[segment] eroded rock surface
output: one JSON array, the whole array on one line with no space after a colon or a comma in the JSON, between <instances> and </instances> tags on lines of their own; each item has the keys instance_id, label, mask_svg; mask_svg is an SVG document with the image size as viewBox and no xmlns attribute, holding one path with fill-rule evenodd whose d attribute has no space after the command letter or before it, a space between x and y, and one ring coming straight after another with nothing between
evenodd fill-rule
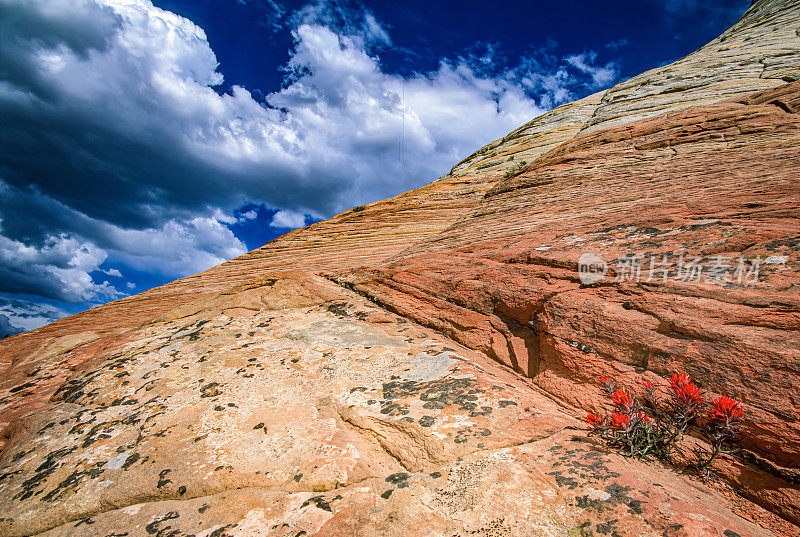
<instances>
[{"instance_id":1,"label":"eroded rock surface","mask_svg":"<svg viewBox=\"0 0 800 537\"><path fill-rule=\"evenodd\" d=\"M579 422L524 379L482 355L388 312L322 278L292 273L269 278L224 295L231 309L217 310L213 299L186 306L134 331L93 359L94 363L54 390L38 380L69 365L56 360L5 392L4 404L40 404L44 398L55 404L50 411L30 414L20 421L18 434L3 456L4 465L0 480L0 526L4 535L262 535L407 533L452 535L462 533L548 535L585 531L647 535L695 535L699 528L723 528L745 536L771 534L722 508L715 493L685 481L668 470L626 460L585 439ZM77 355L92 344L85 342L69 352Z\"/></svg>"},{"instance_id":2,"label":"eroded rock surface","mask_svg":"<svg viewBox=\"0 0 800 537\"><path fill-rule=\"evenodd\" d=\"M733 28L695 54L541 116L460 162L445 176L425 187L349 211L290 234L210 270L0 342L0 535L205 536L242 535L563 535L744 536L800 535L800 338L800 81L800 4L794 0L757 0ZM663 374L687 371L711 394L724 392L745 402L744 459L722 458L714 468L721 480L711 487L672 468L625 459L587 436L579 417L600 407L596 378L606 373L631 386L646 378L663 385ZM650 257L695 258L708 265L724 257L751 277L756 259L761 262L756 280L682 279L648 272ZM577 260L584 251L598 254L612 266L604 280L587 286L578 279ZM645 260L638 281L618 267L631 254Z\"/></svg>"},{"instance_id":3,"label":"eroded rock surface","mask_svg":"<svg viewBox=\"0 0 800 537\"><path fill-rule=\"evenodd\" d=\"M596 410L601 397L595 378L608 374L637 386L644 377L656 382L674 371L687 372L713 394L725 393L745 402L750 419L742 442L752 450L753 464L724 470L739 489L795 522L800 522L800 403L796 387L800 381L800 189L800 82L783 87L723 103L694 108L576 138L540 158L523 172L498 184L475 210L445 231L412 249L419 253L383 267L354 270L332 276L388 308L435 329L518 370L553 395L576 406ZM578 261L582 252L594 252L611 264L611 273L596 285L583 285L578 277ZM723 259L730 271L693 280L676 278L678 256L711 266ZM640 259L640 279L620 271L627 255ZM755 273L754 259L760 259L757 279L734 279L736 269ZM673 260L659 271L650 269L666 258Z\"/></svg>"}]
</instances>

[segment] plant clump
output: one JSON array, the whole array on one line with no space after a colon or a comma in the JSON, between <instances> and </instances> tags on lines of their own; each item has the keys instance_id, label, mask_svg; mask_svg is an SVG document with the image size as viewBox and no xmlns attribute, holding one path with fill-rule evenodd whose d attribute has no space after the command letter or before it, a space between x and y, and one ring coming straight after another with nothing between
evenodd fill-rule
<instances>
[{"instance_id":1,"label":"plant clump","mask_svg":"<svg viewBox=\"0 0 800 537\"><path fill-rule=\"evenodd\" d=\"M507 169L504 175L504 178L509 178L514 176L521 172L527 163L526 161L522 161L518 163L518 164Z\"/></svg>"},{"instance_id":2,"label":"plant clump","mask_svg":"<svg viewBox=\"0 0 800 537\"><path fill-rule=\"evenodd\" d=\"M676 452L681 451L678 445L681 439L693 429L697 428L710 445L710 449L700 448L695 452L697 462L693 466L709 478L711 465L719 454L735 455L738 451L733 443L740 434L743 411L741 403L723 394L710 403L706 402L701 388L686 374L676 373L669 378L669 388L666 397L660 395L655 385L650 381L643 381L643 396L636 397L609 377L600 377L599 381L603 392L611 401L611 412L606 418L590 413L585 419L593 434L599 435L607 444L627 456L643 459L655 458L671 463Z\"/></svg>"}]
</instances>

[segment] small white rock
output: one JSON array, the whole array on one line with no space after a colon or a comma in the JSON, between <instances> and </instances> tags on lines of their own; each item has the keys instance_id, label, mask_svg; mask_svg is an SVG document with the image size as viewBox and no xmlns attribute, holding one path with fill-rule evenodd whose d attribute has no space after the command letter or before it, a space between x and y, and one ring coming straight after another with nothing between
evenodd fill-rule
<instances>
[{"instance_id":1,"label":"small white rock","mask_svg":"<svg viewBox=\"0 0 800 537\"><path fill-rule=\"evenodd\" d=\"M606 501L610 499L611 495L607 492L596 489L590 489L586 495L587 498L591 500L602 501Z\"/></svg>"},{"instance_id":2,"label":"small white rock","mask_svg":"<svg viewBox=\"0 0 800 537\"><path fill-rule=\"evenodd\" d=\"M764 261L765 264L785 264L788 259L788 256L774 256L774 255L766 258Z\"/></svg>"}]
</instances>

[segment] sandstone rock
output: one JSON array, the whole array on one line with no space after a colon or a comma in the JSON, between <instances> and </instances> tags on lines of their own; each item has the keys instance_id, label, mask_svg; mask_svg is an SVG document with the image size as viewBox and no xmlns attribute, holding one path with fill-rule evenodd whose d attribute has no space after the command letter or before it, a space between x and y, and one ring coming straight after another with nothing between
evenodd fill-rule
<instances>
[{"instance_id":1,"label":"sandstone rock","mask_svg":"<svg viewBox=\"0 0 800 537\"><path fill-rule=\"evenodd\" d=\"M425 535L479 532L552 536L592 531L636 535L709 535L720 529L743 535L773 535L723 508L717 493L685 481L670 470L629 461L582 437L576 420L523 379L481 355L378 308L358 296L322 279L292 273L225 292L233 303L250 302L256 290L266 303L279 285L290 296L300 288L317 290L304 296L302 306L237 310L234 315L213 309L205 319L185 306L133 332L108 351L105 357L52 392L36 381L43 371L31 374L31 391L7 390L4 400L51 400L51 411L31 413L24 418L14 442L3 455L4 467L0 479L0 527L3 535L232 535L362 535L407 533Z\"/></svg>"},{"instance_id":2,"label":"sandstone rock","mask_svg":"<svg viewBox=\"0 0 800 537\"><path fill-rule=\"evenodd\" d=\"M800 535L800 404L796 388L800 375L800 195L800 82L796 83L799 50L800 4L795 0L759 0L730 31L693 55L541 116L473 154L432 184L295 231L213 269L0 341L0 535L561 535ZM578 417L598 407L597 376L607 373L632 386L644 377L657 383L674 370L688 372L710 393L724 392L745 402L744 460L721 459L714 469L732 489L709 487L670 468L623 458L586 435ZM627 255L741 259L749 271L757 255L762 262L757 282L669 281L631 281L622 262ZM604 281L582 285L576 268L580 253L597 253L612 265Z\"/></svg>"},{"instance_id":3,"label":"sandstone rock","mask_svg":"<svg viewBox=\"0 0 800 537\"><path fill-rule=\"evenodd\" d=\"M783 480L781 498L754 490L753 498L800 522L800 404L795 387L800 380L800 296L797 284L800 274L800 207L796 179L800 174L800 116L794 110L800 102L800 83L793 84L729 102L693 108L630 125L577 137L538 159L523 172L496 185L472 213L445 231L403 253L431 251L405 258L385 267L338 273L337 278L373 300L490 356L532 378L548 392L573 405L595 410L600 395L595 380L600 374L620 377L637 386L642 375L688 372L712 393L726 393L746 402L750 418L743 443L752 450L759 469ZM774 257L782 262L761 267L758 283L677 282L656 273L647 281L648 260L680 255L701 258ZM613 271L606 280L588 288L578 280L577 260L587 250L610 261L634 254L644 260L642 281L612 281L624 275Z\"/></svg>"}]
</instances>

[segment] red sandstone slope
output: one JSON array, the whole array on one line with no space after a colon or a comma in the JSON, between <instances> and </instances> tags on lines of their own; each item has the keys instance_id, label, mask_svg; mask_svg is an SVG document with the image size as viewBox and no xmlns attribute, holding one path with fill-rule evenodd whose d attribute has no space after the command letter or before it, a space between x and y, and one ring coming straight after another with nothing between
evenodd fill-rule
<instances>
[{"instance_id":1,"label":"red sandstone slope","mask_svg":"<svg viewBox=\"0 0 800 537\"><path fill-rule=\"evenodd\" d=\"M708 390L744 400L750 418L742 440L750 450L750 464L721 469L740 490L797 523L800 518L800 401L797 390L800 376L800 82L725 103L703 106L579 137L538 158L521 173L496 185L472 212L441 233L403 253L403 259L383 267L340 272L330 276L397 313L429 326L520 371L557 398L588 410L598 410L600 374L618 377L633 385L678 371L688 373ZM594 252L612 264L610 275L594 285L582 285L578 277L578 259L583 252ZM701 259L706 272L700 281L676 280L679 256ZM738 282L736 272L740 256L750 271L757 257L761 261L757 282ZM614 262L632 254L642 260L640 279L625 272L629 265ZM667 255L669 274L650 272L650 258L661 262ZM727 274L718 272L708 281L708 271L720 260L729 265ZM714 282L714 276L731 280Z\"/></svg>"},{"instance_id":2,"label":"red sandstone slope","mask_svg":"<svg viewBox=\"0 0 800 537\"><path fill-rule=\"evenodd\" d=\"M513 532L617 531L624 535L790 534L798 529L775 518L763 528L740 521L718 496L663 469L618 459L571 433L578 424L565 408L597 410L596 376L607 373L633 384L675 371L688 372L713 393L725 392L746 402L745 460L723 460L716 470L738 492L793 524L800 524L800 338L800 184L800 83L796 83L800 59L800 1L760 0L727 33L692 55L537 118L457 164L448 175L420 189L349 211L290 234L210 270L0 342L0 508L0 535L27 535L50 529L60 535L94 531L84 518L111 532L145 531L125 517L142 508L157 531L197 518L209 528L247 527L254 511L265 509L297 531L348 534L383 516L383 531L413 534L426 526L490 532L506 523ZM650 258L698 258L705 269L727 259L731 282L683 281L647 277ZM605 281L582 286L576 270L580 253L596 252L612 265ZM390 499L381 487L403 471L413 475L414 486ZM625 273L624 256L634 254L644 261L638 281ZM746 272L760 259L758 281L737 282L738 257ZM520 173L508 177L509 155L529 163ZM340 286L349 287L402 318L378 310ZM501 502L508 515L503 523L487 519ZM537 498L532 506L509 493L526 490ZM407 354L422 374L405 379ZM437 467L450 477L446 483L430 479ZM485 355L516 370L516 376L485 359ZM532 525L528 509L548 514ZM461 382L460 363L475 379ZM494 491L475 500L476 487ZM641 496L619 496L620 486ZM588 449L582 463L569 458ZM341 487L340 508L330 506ZM406 319L436 330L432 335Z\"/></svg>"}]
</instances>

